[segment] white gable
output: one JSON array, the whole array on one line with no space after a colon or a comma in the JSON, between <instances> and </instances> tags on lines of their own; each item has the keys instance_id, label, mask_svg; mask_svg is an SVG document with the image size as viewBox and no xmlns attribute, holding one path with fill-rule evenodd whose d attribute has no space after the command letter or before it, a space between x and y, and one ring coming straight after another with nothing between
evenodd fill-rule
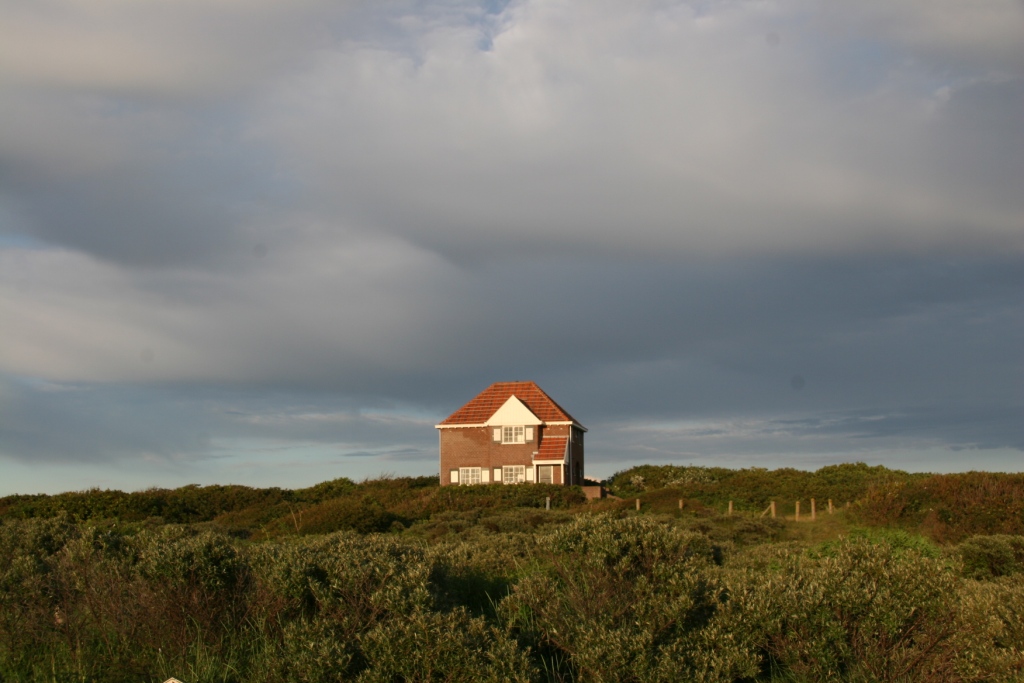
<instances>
[{"instance_id":1,"label":"white gable","mask_svg":"<svg viewBox=\"0 0 1024 683\"><path fill-rule=\"evenodd\" d=\"M489 426L516 425L540 425L544 423L529 410L518 398L513 395L491 416L485 424Z\"/></svg>"}]
</instances>

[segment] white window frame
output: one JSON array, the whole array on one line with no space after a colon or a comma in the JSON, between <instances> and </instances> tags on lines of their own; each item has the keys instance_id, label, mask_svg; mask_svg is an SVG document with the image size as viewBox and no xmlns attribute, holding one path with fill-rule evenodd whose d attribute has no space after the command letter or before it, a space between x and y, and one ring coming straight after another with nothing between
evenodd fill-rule
<instances>
[{"instance_id":1,"label":"white window frame","mask_svg":"<svg viewBox=\"0 0 1024 683\"><path fill-rule=\"evenodd\" d=\"M511 484L526 483L526 467L521 465L513 465L511 466L502 466L502 482L505 484Z\"/></svg>"},{"instance_id":2,"label":"white window frame","mask_svg":"<svg viewBox=\"0 0 1024 683\"><path fill-rule=\"evenodd\" d=\"M554 465L539 465L538 468L537 483L554 483ZM550 473L550 479L547 481L544 480L543 473Z\"/></svg>"},{"instance_id":3,"label":"white window frame","mask_svg":"<svg viewBox=\"0 0 1024 683\"><path fill-rule=\"evenodd\" d=\"M525 427L521 425L517 426L502 426L502 444L522 444L526 443L525 434Z\"/></svg>"},{"instance_id":4,"label":"white window frame","mask_svg":"<svg viewBox=\"0 0 1024 683\"><path fill-rule=\"evenodd\" d=\"M459 467L459 485L466 485L481 484L481 467Z\"/></svg>"}]
</instances>

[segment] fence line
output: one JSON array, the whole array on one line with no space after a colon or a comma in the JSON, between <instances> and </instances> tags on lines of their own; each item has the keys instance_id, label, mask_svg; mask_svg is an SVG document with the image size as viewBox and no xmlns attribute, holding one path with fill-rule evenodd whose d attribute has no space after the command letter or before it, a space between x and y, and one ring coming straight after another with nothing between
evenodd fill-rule
<instances>
[{"instance_id":1,"label":"fence line","mask_svg":"<svg viewBox=\"0 0 1024 683\"><path fill-rule=\"evenodd\" d=\"M766 509L761 512L759 516L764 517L769 514L771 518L777 518L777 504L775 500L772 500ZM810 521L816 521L817 517L817 502L815 498L810 498ZM794 521L801 521L801 500L795 501L795 508ZM836 509L832 499L827 499L827 514L833 515ZM727 516L733 516L735 509L733 500L728 500ZM686 509L686 504L685 499L681 498L678 501L678 508L680 512ZM638 496L635 501L635 511L641 511L641 500ZM847 501L844 506L844 509L848 509L850 505ZM550 499L548 499L548 506L550 506Z\"/></svg>"}]
</instances>

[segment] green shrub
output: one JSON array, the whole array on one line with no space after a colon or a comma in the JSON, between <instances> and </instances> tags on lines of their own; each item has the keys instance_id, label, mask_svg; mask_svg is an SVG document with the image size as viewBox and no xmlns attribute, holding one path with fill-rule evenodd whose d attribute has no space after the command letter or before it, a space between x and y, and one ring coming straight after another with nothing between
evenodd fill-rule
<instances>
[{"instance_id":1,"label":"green shrub","mask_svg":"<svg viewBox=\"0 0 1024 683\"><path fill-rule=\"evenodd\" d=\"M382 506L379 502L363 497L345 497L331 500L303 510L299 519L299 527L302 532L308 534L322 534L345 530L352 530L363 534L388 531L397 517Z\"/></svg>"},{"instance_id":2,"label":"green shrub","mask_svg":"<svg viewBox=\"0 0 1024 683\"><path fill-rule=\"evenodd\" d=\"M389 683L400 681L468 683L484 682L499 683L532 681L536 673L530 663L527 655L508 634L488 624L481 618L471 618L464 609L458 608L448 612L436 612L419 609L402 619L391 620L380 624L360 639L368 666L357 679L361 683Z\"/></svg>"},{"instance_id":3,"label":"green shrub","mask_svg":"<svg viewBox=\"0 0 1024 683\"><path fill-rule=\"evenodd\" d=\"M991 535L989 536L974 536L959 544L957 550L962 566L962 572L965 577L975 579L987 579L1015 574L1024 572L1024 536L1004 535Z\"/></svg>"},{"instance_id":4,"label":"green shrub","mask_svg":"<svg viewBox=\"0 0 1024 683\"><path fill-rule=\"evenodd\" d=\"M803 680L882 681L954 681L958 651L955 638L961 626L956 598L958 585L956 579L940 562L909 551L895 551L890 545L848 539L832 547L828 554L781 553L761 571L730 573L728 583L732 597L722 626L743 644L762 651L764 671Z\"/></svg>"},{"instance_id":5,"label":"green shrub","mask_svg":"<svg viewBox=\"0 0 1024 683\"><path fill-rule=\"evenodd\" d=\"M997 681L1018 682L1024 679L1024 574L1018 573L1014 576L990 581L966 581L956 598L960 605L961 620L953 645L958 650L957 671L964 681Z\"/></svg>"},{"instance_id":6,"label":"green shrub","mask_svg":"<svg viewBox=\"0 0 1024 683\"><path fill-rule=\"evenodd\" d=\"M197 533L185 527L166 526L156 532L143 532L135 539L139 550L138 569L143 577L159 585L200 591L208 597L219 596L237 589L247 576L247 567L228 536L210 532Z\"/></svg>"},{"instance_id":7,"label":"green shrub","mask_svg":"<svg viewBox=\"0 0 1024 683\"><path fill-rule=\"evenodd\" d=\"M822 503L830 499L839 504L856 500L864 496L871 486L893 481L908 481L928 475L913 475L879 466L869 466L863 463L826 466L814 472L785 468L770 470L762 468L731 469L690 466L683 467L670 465L661 466L643 465L617 473L609 481L609 489L617 496L630 497L664 488L672 488L681 497L696 499L705 505L723 509L731 499L737 511L761 511L774 499L780 503L815 498Z\"/></svg>"},{"instance_id":8,"label":"green shrub","mask_svg":"<svg viewBox=\"0 0 1024 683\"><path fill-rule=\"evenodd\" d=\"M896 485L891 483L874 487L854 508L854 513L867 523L920 529L936 541L946 543L959 541L976 534L1024 534L1024 474L969 472L957 474L915 476Z\"/></svg>"},{"instance_id":9,"label":"green shrub","mask_svg":"<svg viewBox=\"0 0 1024 683\"><path fill-rule=\"evenodd\" d=\"M737 646L715 623L716 612L728 598L711 561L712 549L709 539L642 517L615 518L607 515L584 516L541 539L538 569L517 584L512 595L502 603L502 612L528 642L533 642L546 666L557 674L588 681L627 681L730 680L757 672L754 653Z\"/></svg>"},{"instance_id":10,"label":"green shrub","mask_svg":"<svg viewBox=\"0 0 1024 683\"><path fill-rule=\"evenodd\" d=\"M882 544L891 549L895 555L899 556L908 553L934 559L942 557L942 552L938 546L924 536L899 529L885 528L860 527L851 530L846 538L822 543L808 550L808 554L813 557L833 557L843 549L847 547L850 541L863 541L874 544Z\"/></svg>"}]
</instances>

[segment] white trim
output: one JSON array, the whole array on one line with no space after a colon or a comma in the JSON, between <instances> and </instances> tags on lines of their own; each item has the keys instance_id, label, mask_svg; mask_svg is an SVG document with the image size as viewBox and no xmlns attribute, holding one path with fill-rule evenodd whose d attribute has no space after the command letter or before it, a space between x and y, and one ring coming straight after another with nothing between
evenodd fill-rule
<instances>
[{"instance_id":1,"label":"white trim","mask_svg":"<svg viewBox=\"0 0 1024 683\"><path fill-rule=\"evenodd\" d=\"M534 460L532 461L534 465L549 465L547 464L553 465L562 464L565 462L564 458L559 460L552 459L548 460Z\"/></svg>"},{"instance_id":2,"label":"white trim","mask_svg":"<svg viewBox=\"0 0 1024 683\"><path fill-rule=\"evenodd\" d=\"M438 424L433 427L436 429L477 428L491 426L487 423L466 423L464 424L449 424L451 425ZM569 425L574 426L580 429L584 432L589 432L587 428L577 422L569 421L558 421L554 422L541 422L540 425L548 427L551 426L564 426Z\"/></svg>"}]
</instances>

